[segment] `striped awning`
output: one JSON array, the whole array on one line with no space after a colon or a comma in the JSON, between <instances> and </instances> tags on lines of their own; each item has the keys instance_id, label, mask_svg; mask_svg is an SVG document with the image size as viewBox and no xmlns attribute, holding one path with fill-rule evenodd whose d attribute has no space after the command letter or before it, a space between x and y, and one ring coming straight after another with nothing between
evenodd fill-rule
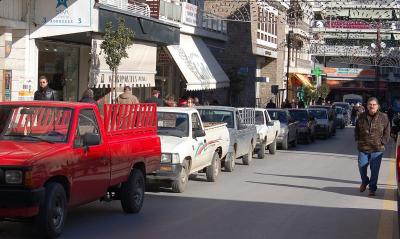
<instances>
[{"instance_id":1,"label":"striped awning","mask_svg":"<svg viewBox=\"0 0 400 239\"><path fill-rule=\"evenodd\" d=\"M309 79L306 75L302 74L295 73L294 75L296 79L300 82L301 82L302 85L307 87L311 87L313 86Z\"/></svg>"}]
</instances>

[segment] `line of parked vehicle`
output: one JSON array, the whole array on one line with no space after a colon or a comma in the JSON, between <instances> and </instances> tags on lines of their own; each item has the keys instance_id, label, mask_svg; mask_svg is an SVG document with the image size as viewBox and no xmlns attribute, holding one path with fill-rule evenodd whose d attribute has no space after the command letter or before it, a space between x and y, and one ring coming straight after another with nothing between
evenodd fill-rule
<instances>
[{"instance_id":1,"label":"line of parked vehicle","mask_svg":"<svg viewBox=\"0 0 400 239\"><path fill-rule=\"evenodd\" d=\"M199 172L205 173L208 182L216 181L222 167L229 173L235 169L236 159L241 159L244 165L250 165L254 154L264 159L266 150L275 155L278 144L285 150L291 144L296 145L298 137L312 143L318 135L326 137L334 135L337 126L341 126L339 107L312 107L308 109L282 109L238 108L222 106L201 106L194 108L170 107L158 107L154 104L120 105L106 105L103 116L94 104L78 103L35 101L37 102L0 102L0 206L0 221L9 220L32 219L37 225L38 230L43 237L52 238L59 236L65 224L68 208L79 206L99 199L105 201L120 200L122 208L126 213L137 213L142 209L146 187L156 187L162 183L172 188L173 192L182 192L186 189L189 176Z\"/></svg>"}]
</instances>

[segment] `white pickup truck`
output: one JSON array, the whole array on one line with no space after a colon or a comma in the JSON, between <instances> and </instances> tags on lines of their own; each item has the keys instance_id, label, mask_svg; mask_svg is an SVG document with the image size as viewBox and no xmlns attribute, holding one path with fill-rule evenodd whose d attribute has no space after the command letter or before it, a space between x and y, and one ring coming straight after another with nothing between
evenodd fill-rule
<instances>
[{"instance_id":1,"label":"white pickup truck","mask_svg":"<svg viewBox=\"0 0 400 239\"><path fill-rule=\"evenodd\" d=\"M222 161L226 171L231 172L234 170L236 158L242 157L243 165L249 165L252 159L257 137L257 132L256 128L254 124L248 124L249 119L241 119L239 110L237 108L224 106L199 106L195 108L197 108L202 118L203 122L221 122L226 123L229 131L230 139L229 151L226 157L222 159ZM253 120L254 123L254 117Z\"/></svg>"},{"instance_id":2,"label":"white pickup truck","mask_svg":"<svg viewBox=\"0 0 400 239\"><path fill-rule=\"evenodd\" d=\"M255 108L255 123L257 130L257 144L255 150L257 153L259 159L263 159L265 156L265 150L268 146L269 154L275 154L277 146L277 138L280 132L280 122L276 120L272 120L269 115L267 110L262 108Z\"/></svg>"},{"instance_id":3,"label":"white pickup truck","mask_svg":"<svg viewBox=\"0 0 400 239\"><path fill-rule=\"evenodd\" d=\"M221 167L221 159L226 156L229 146L229 133L225 123L213 124L203 124L197 110L193 108L163 107L157 107L158 125L158 134L161 140L161 166L159 170L147 177L151 180L172 182L172 190L179 193L184 191L188 181L189 175L202 170L206 171L207 181L215 182L219 174Z\"/></svg>"}]
</instances>

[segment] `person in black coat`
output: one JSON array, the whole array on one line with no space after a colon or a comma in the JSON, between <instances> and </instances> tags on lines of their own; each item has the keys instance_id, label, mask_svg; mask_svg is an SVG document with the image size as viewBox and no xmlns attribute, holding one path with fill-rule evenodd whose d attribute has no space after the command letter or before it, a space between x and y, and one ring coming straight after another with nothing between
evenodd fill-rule
<instances>
[{"instance_id":1,"label":"person in black coat","mask_svg":"<svg viewBox=\"0 0 400 239\"><path fill-rule=\"evenodd\" d=\"M45 76L41 76L39 79L39 88L34 94L34 100L51 101L57 101L58 99L56 92L48 86L48 80Z\"/></svg>"},{"instance_id":2,"label":"person in black coat","mask_svg":"<svg viewBox=\"0 0 400 239\"><path fill-rule=\"evenodd\" d=\"M266 108L276 108L276 105L273 100L274 99L270 99L269 103L267 104Z\"/></svg>"}]
</instances>

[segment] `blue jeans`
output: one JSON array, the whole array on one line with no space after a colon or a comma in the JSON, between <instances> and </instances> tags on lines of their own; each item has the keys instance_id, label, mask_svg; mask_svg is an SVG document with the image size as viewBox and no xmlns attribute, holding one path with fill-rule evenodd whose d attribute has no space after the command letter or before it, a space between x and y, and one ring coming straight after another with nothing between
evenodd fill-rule
<instances>
[{"instance_id":1,"label":"blue jeans","mask_svg":"<svg viewBox=\"0 0 400 239\"><path fill-rule=\"evenodd\" d=\"M372 191L376 191L377 189L377 184L379 173L381 162L383 156L383 152L375 152L369 153L363 152L359 152L358 159L359 171L361 176L362 182L362 184L369 185L369 190ZM370 166L371 175L370 179L367 174L368 165Z\"/></svg>"}]
</instances>

